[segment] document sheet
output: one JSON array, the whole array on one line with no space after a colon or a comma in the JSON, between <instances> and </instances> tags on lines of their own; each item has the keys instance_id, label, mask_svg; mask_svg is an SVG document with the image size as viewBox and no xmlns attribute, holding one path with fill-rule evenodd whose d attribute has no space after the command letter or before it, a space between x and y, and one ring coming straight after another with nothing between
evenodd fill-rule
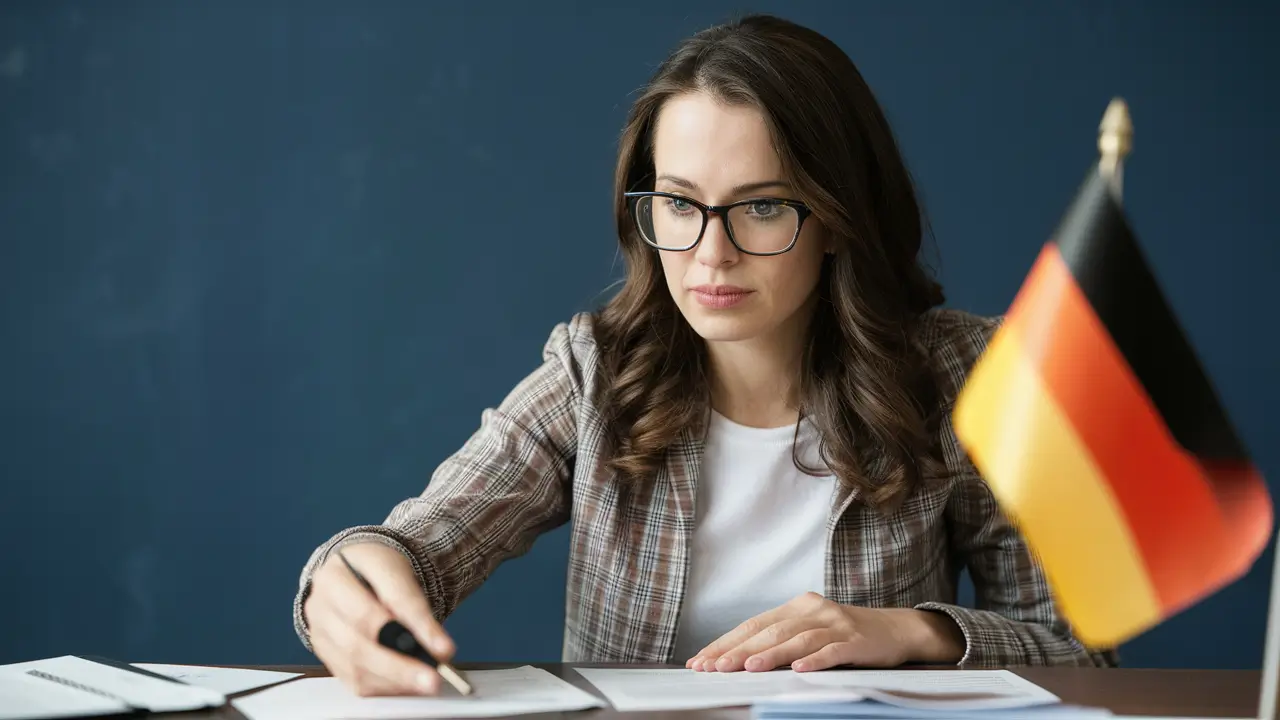
<instances>
[{"instance_id":1,"label":"document sheet","mask_svg":"<svg viewBox=\"0 0 1280 720\"><path fill-rule=\"evenodd\" d=\"M590 682L620 711L678 710L751 705L768 701L849 703L869 699L891 698L897 704L948 708L954 710L1026 707L1060 702L1056 695L1008 671L926 670L857 670L798 673L788 670L759 673L702 673L681 669L644 670L601 668L581 668L577 670Z\"/></svg>"},{"instance_id":2,"label":"document sheet","mask_svg":"<svg viewBox=\"0 0 1280 720\"><path fill-rule=\"evenodd\" d=\"M1058 704L1016 708L1000 708L988 710L952 710L939 706L928 708L883 704L868 698L861 702L846 702L837 709L833 706L825 712L811 713L797 703L793 712L783 713L761 713L759 704L752 707L753 720L1115 720L1107 709Z\"/></svg>"},{"instance_id":3,"label":"document sheet","mask_svg":"<svg viewBox=\"0 0 1280 720\"><path fill-rule=\"evenodd\" d=\"M37 720L84 717L124 713L130 710L130 706L122 701L93 693L82 692L73 688L21 673L0 672L0 720Z\"/></svg>"},{"instance_id":4,"label":"document sheet","mask_svg":"<svg viewBox=\"0 0 1280 720\"><path fill-rule=\"evenodd\" d=\"M188 711L222 706L227 700L222 693L209 689L149 676L128 667L120 667L77 656L62 656L0 666L0 683L4 697L0 718L23 717L16 708L30 708L22 712L31 717L55 717L79 707L82 715L99 714L113 709L117 712L140 710L158 713Z\"/></svg>"},{"instance_id":5,"label":"document sheet","mask_svg":"<svg viewBox=\"0 0 1280 720\"><path fill-rule=\"evenodd\" d=\"M799 674L791 671L760 673L703 673L680 669L641 669L577 668L576 670L601 692L618 711L632 711L695 709L749 705L756 701L783 695L820 689L804 681Z\"/></svg>"},{"instance_id":6,"label":"document sheet","mask_svg":"<svg viewBox=\"0 0 1280 720\"><path fill-rule=\"evenodd\" d=\"M336 720L354 718L377 720L401 718L467 718L515 715L531 713L572 711L606 706L601 699L543 670L529 666L519 668L466 672L476 692L469 696L461 696L444 684L440 695L433 697L388 697L366 698L352 694L335 678L304 678L266 689L232 701L235 708L250 720Z\"/></svg>"},{"instance_id":7,"label":"document sheet","mask_svg":"<svg viewBox=\"0 0 1280 720\"><path fill-rule=\"evenodd\" d=\"M135 667L176 679L188 684L206 688L230 695L277 683L300 676L300 673L294 673L248 669L204 666L140 663L131 663Z\"/></svg>"}]
</instances>

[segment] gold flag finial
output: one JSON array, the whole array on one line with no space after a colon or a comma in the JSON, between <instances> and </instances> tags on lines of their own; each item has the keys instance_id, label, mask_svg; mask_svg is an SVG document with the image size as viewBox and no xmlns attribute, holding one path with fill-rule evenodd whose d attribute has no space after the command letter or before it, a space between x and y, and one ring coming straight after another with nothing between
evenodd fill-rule
<instances>
[{"instance_id":1,"label":"gold flag finial","mask_svg":"<svg viewBox=\"0 0 1280 720\"><path fill-rule=\"evenodd\" d=\"M1110 102L1099 125L1098 148L1101 155L1099 166L1100 172L1110 181L1117 199L1121 197L1123 169L1123 162L1132 149L1133 127L1127 105L1122 98L1117 97Z\"/></svg>"}]
</instances>

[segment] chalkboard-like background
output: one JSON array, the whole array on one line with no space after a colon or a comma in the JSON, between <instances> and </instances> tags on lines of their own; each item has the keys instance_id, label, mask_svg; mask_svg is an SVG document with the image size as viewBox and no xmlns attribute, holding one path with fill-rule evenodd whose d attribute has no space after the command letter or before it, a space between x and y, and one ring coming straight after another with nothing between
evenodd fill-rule
<instances>
[{"instance_id":1,"label":"chalkboard-like background","mask_svg":"<svg viewBox=\"0 0 1280 720\"><path fill-rule=\"evenodd\" d=\"M534 366L551 325L599 302L619 274L609 211L615 139L634 91L680 37L744 10L774 10L826 32L855 58L886 107L920 183L937 234L941 273L954 305L985 313L1003 312L1094 156L1094 129L1113 94L1129 100L1138 130L1124 197L1152 264L1262 470L1280 476L1274 409L1280 404L1274 293L1279 277L1275 171L1279 158L1274 2L1112 2L627 2L75 2L36 0L0 4L0 654L0 663L79 651L161 663L313 662L293 636L289 612L298 570L312 548L342 526L380 520L395 501L418 492L432 468L476 427L480 414ZM566 534L555 531L498 573L450 622L466 660L547 660L559 657ZM1128 645L1124 657L1133 666L1257 667L1271 554L1246 579Z\"/></svg>"}]
</instances>

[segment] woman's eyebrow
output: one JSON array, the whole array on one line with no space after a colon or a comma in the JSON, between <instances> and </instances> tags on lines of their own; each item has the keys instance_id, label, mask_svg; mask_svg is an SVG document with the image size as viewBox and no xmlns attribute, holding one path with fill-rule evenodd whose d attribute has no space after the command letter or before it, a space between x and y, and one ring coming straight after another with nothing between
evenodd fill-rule
<instances>
[{"instance_id":1,"label":"woman's eyebrow","mask_svg":"<svg viewBox=\"0 0 1280 720\"><path fill-rule=\"evenodd\" d=\"M790 184L782 180L766 180L735 185L731 190L732 195L737 196L771 188L790 190ZM664 174L658 177L658 181L664 181L691 191L699 190L698 184L680 177L668 174Z\"/></svg>"}]
</instances>

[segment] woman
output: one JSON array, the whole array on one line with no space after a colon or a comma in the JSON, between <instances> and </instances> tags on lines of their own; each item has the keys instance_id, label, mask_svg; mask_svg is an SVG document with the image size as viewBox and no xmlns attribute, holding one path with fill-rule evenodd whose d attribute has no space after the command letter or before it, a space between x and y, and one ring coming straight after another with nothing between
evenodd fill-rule
<instances>
[{"instance_id":1,"label":"woman","mask_svg":"<svg viewBox=\"0 0 1280 720\"><path fill-rule=\"evenodd\" d=\"M912 185L883 114L851 60L824 36L780 19L755 16L699 33L673 52L633 107L622 137L616 175L618 233L627 264L626 285L603 309L555 327L544 349L544 363L483 417L480 429L437 469L422 495L398 504L384 525L346 529L317 549L304 570L294 612L298 634L335 675L367 694L435 692L440 679L426 667L376 645L377 629L397 617L441 658L455 649L439 623L505 559L524 553L540 533L573 520L568 576L564 660L596 662L681 662L698 671L815 670L841 664L884 667L909 662L981 664L1111 664L1111 654L1089 652L1072 636L1024 542L1004 517L957 442L948 417L959 387L998 321L940 308L942 292L917 263L923 224ZM980 610L954 605L960 565L969 566ZM381 603L357 583L333 550L339 546L375 587Z\"/></svg>"}]
</instances>

